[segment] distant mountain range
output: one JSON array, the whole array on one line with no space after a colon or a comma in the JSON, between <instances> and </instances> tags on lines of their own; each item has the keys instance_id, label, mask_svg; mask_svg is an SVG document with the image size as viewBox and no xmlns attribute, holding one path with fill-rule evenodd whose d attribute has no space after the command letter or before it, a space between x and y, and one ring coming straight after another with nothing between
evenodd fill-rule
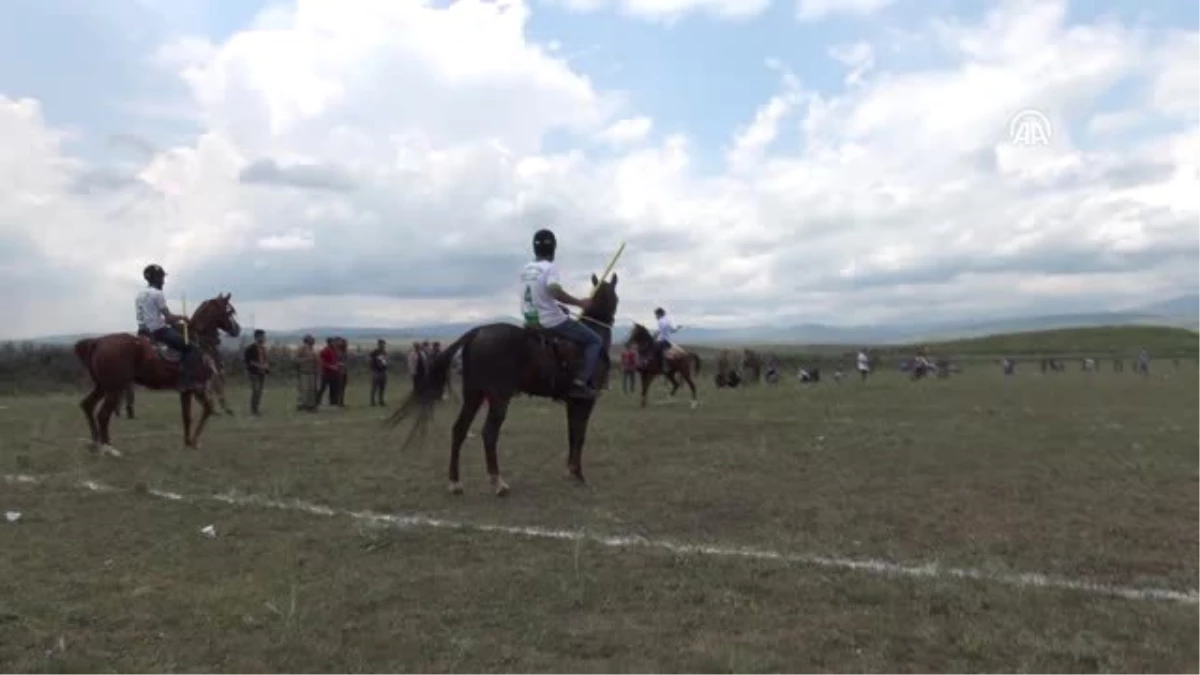
<instances>
[{"instance_id":1,"label":"distant mountain range","mask_svg":"<svg viewBox=\"0 0 1200 675\"><path fill-rule=\"evenodd\" d=\"M1159 325L1179 327L1195 330L1200 329L1200 294L1191 294L1147 305L1115 311L1089 313L1015 317L970 321L897 323L877 325L835 325L808 323L779 326L750 326L733 329L717 329L689 325L680 336L684 344L780 344L871 345L951 340L1001 333L1022 332L1062 328L1119 325ZM339 335L352 342L367 342L383 337L393 343L424 339L443 339L452 338L480 324L495 321L516 323L516 319L507 316L474 322L442 323L396 328L372 327L368 328L321 326L290 330L267 330L271 341L298 341L304 333L310 333L321 339L326 336ZM36 339L32 342L51 344L71 343L84 335L63 335Z\"/></svg>"}]
</instances>

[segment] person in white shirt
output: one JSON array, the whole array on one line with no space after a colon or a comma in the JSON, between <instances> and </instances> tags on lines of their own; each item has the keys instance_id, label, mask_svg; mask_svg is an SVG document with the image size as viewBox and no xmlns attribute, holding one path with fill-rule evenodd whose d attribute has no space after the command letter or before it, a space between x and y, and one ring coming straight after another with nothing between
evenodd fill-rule
<instances>
[{"instance_id":1,"label":"person in white shirt","mask_svg":"<svg viewBox=\"0 0 1200 675\"><path fill-rule=\"evenodd\" d=\"M857 369L860 374L861 380L865 382L870 372L869 359L865 349L861 349L857 354L856 361Z\"/></svg>"},{"instance_id":2,"label":"person in white shirt","mask_svg":"<svg viewBox=\"0 0 1200 675\"><path fill-rule=\"evenodd\" d=\"M583 366L573 381L570 395L575 398L591 398L596 396L596 390L592 381L603 347L603 340L597 333L581 322L573 320L559 303L574 305L585 311L590 308L590 298L577 298L569 294L562 288L558 269L554 261L557 243L555 235L550 230L542 229L535 233L533 240L535 260L526 264L521 273L521 311L526 328L542 328L578 344L583 348Z\"/></svg>"},{"instance_id":3,"label":"person in white shirt","mask_svg":"<svg viewBox=\"0 0 1200 675\"><path fill-rule=\"evenodd\" d=\"M179 388L184 391L192 386L192 376L199 366L199 352L188 343L173 325L186 321L186 317L170 312L162 289L165 282L166 274L162 267L156 264L151 264L144 268L143 276L149 285L136 296L135 307L139 334L148 335L154 340L176 350L180 355L180 379Z\"/></svg>"},{"instance_id":4,"label":"person in white shirt","mask_svg":"<svg viewBox=\"0 0 1200 675\"><path fill-rule=\"evenodd\" d=\"M683 327L676 325L663 308L659 307L654 312L657 323L657 330L655 336L655 347L654 356L661 371L665 372L665 351L673 346L670 338Z\"/></svg>"}]
</instances>

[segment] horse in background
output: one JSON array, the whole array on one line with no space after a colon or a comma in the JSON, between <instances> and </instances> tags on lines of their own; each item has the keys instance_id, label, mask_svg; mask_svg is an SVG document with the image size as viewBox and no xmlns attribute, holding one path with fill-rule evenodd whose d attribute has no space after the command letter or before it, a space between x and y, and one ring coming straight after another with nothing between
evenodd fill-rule
<instances>
[{"instance_id":1,"label":"horse in background","mask_svg":"<svg viewBox=\"0 0 1200 675\"><path fill-rule=\"evenodd\" d=\"M155 390L178 389L181 365L176 354L170 359L158 354L149 338L125 333L115 333L98 337L81 339L74 344L74 351L93 382L93 390L79 403L91 432L93 451L118 457L121 453L111 446L109 426L112 415L134 383ZM188 321L189 342L194 345L222 331L234 338L241 333L229 293L201 302ZM213 411L207 388L214 371L206 360L200 359L197 387L179 392L185 446L194 448L206 422ZM192 398L198 398L202 407L202 414L193 434L191 426Z\"/></svg>"},{"instance_id":2,"label":"horse in background","mask_svg":"<svg viewBox=\"0 0 1200 675\"><path fill-rule=\"evenodd\" d=\"M510 489L501 476L497 453L499 435L513 397L520 393L565 402L568 426L567 472L576 483L583 486L582 454L589 423L597 398L573 398L568 396L573 375L582 359L582 350L575 344L542 329L522 327L507 323L494 323L472 328L430 360L425 370L414 383L414 388L386 423L394 427L413 415L415 423L402 447L408 447L414 439L425 436L437 403L442 400L456 354L462 353L461 408L452 428L448 476L450 493L458 496L463 492L459 469L461 449L473 421L485 402L489 406L481 434L489 479L496 496L506 496ZM596 372L597 384L606 383L611 365L607 356L611 348L612 326L618 303L616 289L618 278L615 273L609 282L592 277L593 291L592 306L580 317L601 336L603 344L602 356Z\"/></svg>"},{"instance_id":3,"label":"horse in background","mask_svg":"<svg viewBox=\"0 0 1200 675\"><path fill-rule=\"evenodd\" d=\"M661 366L657 359L653 357L654 338L646 327L635 322L625 345L634 347L639 355L637 370L640 374L642 386L641 399L641 406L646 407L649 387L655 376L662 374L672 385L670 395L674 396L682 384L674 376L679 375L690 388L693 408L697 406L697 390L692 377L693 372L698 375L701 367L701 361L698 355L688 352L677 346L673 345L664 352Z\"/></svg>"}]
</instances>

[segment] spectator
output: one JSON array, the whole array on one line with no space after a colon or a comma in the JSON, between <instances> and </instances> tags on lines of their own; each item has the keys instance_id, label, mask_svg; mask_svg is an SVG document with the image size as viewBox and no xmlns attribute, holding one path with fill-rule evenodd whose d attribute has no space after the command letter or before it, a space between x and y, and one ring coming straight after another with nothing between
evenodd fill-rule
<instances>
[{"instance_id":1,"label":"spectator","mask_svg":"<svg viewBox=\"0 0 1200 675\"><path fill-rule=\"evenodd\" d=\"M626 347L621 356L621 362L623 377L623 392L628 393L633 393L636 389L636 378L638 359L637 351L631 345Z\"/></svg>"},{"instance_id":2,"label":"spectator","mask_svg":"<svg viewBox=\"0 0 1200 675\"><path fill-rule=\"evenodd\" d=\"M247 347L243 355L246 370L251 389L250 411L253 416L260 416L260 406L265 384L265 379L270 370L268 356L265 344L265 331L261 329L255 329L253 342Z\"/></svg>"},{"instance_id":3,"label":"spectator","mask_svg":"<svg viewBox=\"0 0 1200 675\"><path fill-rule=\"evenodd\" d=\"M317 396L318 406L328 390L329 393L328 403L332 406L336 404L336 390L340 380L340 374L338 368L338 359L335 346L335 337L326 338L326 344L319 353L321 368L321 378L320 389Z\"/></svg>"},{"instance_id":4,"label":"spectator","mask_svg":"<svg viewBox=\"0 0 1200 675\"><path fill-rule=\"evenodd\" d=\"M385 406L384 397L388 374L388 359L385 340L379 339L375 350L370 353L369 358L372 380L371 378L370 406Z\"/></svg>"},{"instance_id":5,"label":"spectator","mask_svg":"<svg viewBox=\"0 0 1200 675\"><path fill-rule=\"evenodd\" d=\"M407 363L409 374L412 380L413 389L417 389L420 377L423 372L423 358L421 344L414 340L407 358Z\"/></svg>"},{"instance_id":6,"label":"spectator","mask_svg":"<svg viewBox=\"0 0 1200 675\"><path fill-rule=\"evenodd\" d=\"M314 348L315 340L312 335L305 335L296 355L298 376L297 403L297 411L315 412L319 404L318 381L321 370L321 361Z\"/></svg>"}]
</instances>

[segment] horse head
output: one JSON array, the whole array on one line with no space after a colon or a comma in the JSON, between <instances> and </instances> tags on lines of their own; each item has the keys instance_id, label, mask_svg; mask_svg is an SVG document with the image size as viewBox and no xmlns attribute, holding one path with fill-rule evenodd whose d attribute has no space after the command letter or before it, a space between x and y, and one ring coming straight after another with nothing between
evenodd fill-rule
<instances>
[{"instance_id":1,"label":"horse head","mask_svg":"<svg viewBox=\"0 0 1200 675\"><path fill-rule=\"evenodd\" d=\"M653 342L653 338L648 329L640 323L635 322L627 339L625 345L626 347L633 346L641 348L647 347Z\"/></svg>"},{"instance_id":2,"label":"horse head","mask_svg":"<svg viewBox=\"0 0 1200 675\"><path fill-rule=\"evenodd\" d=\"M231 293L224 293L205 301L196 309L189 322L193 329L200 334L210 333L219 330L234 338L240 336L240 326L236 319L236 309L231 302Z\"/></svg>"},{"instance_id":3,"label":"horse head","mask_svg":"<svg viewBox=\"0 0 1200 675\"><path fill-rule=\"evenodd\" d=\"M618 281L618 276L614 273L609 280L601 281L593 274L591 279L593 287L592 303L588 310L582 314L602 326L611 327L615 318L619 299L615 291Z\"/></svg>"}]
</instances>

